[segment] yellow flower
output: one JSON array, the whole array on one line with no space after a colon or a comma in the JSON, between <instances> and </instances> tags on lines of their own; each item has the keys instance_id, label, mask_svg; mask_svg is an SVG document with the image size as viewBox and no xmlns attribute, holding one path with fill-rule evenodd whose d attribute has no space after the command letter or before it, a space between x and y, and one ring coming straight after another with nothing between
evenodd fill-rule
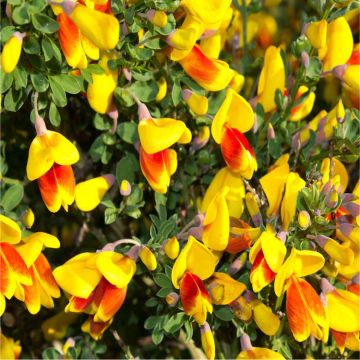
<instances>
[{"instance_id":1,"label":"yellow flower","mask_svg":"<svg viewBox=\"0 0 360 360\"><path fill-rule=\"evenodd\" d=\"M146 12L146 15L147 19L156 26L160 27L160 28L164 27L167 23L168 22L168 18L165 12L164 11L150 10Z\"/></svg>"},{"instance_id":2,"label":"yellow flower","mask_svg":"<svg viewBox=\"0 0 360 360\"><path fill-rule=\"evenodd\" d=\"M285 69L283 61L280 53L280 49L273 46L267 48L265 55L263 68L260 74L259 82L257 90L258 101L264 108L264 112L270 112L276 108L275 97L276 90L280 90L281 93L284 93L285 87Z\"/></svg>"},{"instance_id":3,"label":"yellow flower","mask_svg":"<svg viewBox=\"0 0 360 360\"><path fill-rule=\"evenodd\" d=\"M78 183L75 188L75 202L77 206L80 210L88 212L93 210L99 205L106 193L115 181L115 177L111 174L109 174L98 177Z\"/></svg>"},{"instance_id":4,"label":"yellow flower","mask_svg":"<svg viewBox=\"0 0 360 360\"><path fill-rule=\"evenodd\" d=\"M3 48L3 51L1 55L1 69L6 73L10 73L15 70L16 67L20 58L23 40L26 34L22 34L18 32L14 32L14 33L6 42Z\"/></svg>"},{"instance_id":5,"label":"yellow flower","mask_svg":"<svg viewBox=\"0 0 360 360\"><path fill-rule=\"evenodd\" d=\"M200 328L201 332L201 341L202 347L206 355L206 356L209 360L213 360L215 357L215 343L213 334L208 323L206 321L205 324Z\"/></svg>"},{"instance_id":6,"label":"yellow flower","mask_svg":"<svg viewBox=\"0 0 360 360\"><path fill-rule=\"evenodd\" d=\"M167 82L165 78L163 77L161 77L157 82L158 88L158 92L155 99L158 103L159 102L166 96L167 90Z\"/></svg>"},{"instance_id":7,"label":"yellow flower","mask_svg":"<svg viewBox=\"0 0 360 360\"><path fill-rule=\"evenodd\" d=\"M0 344L1 342L0 351L0 358L5 360L6 359L19 359L19 358L22 348L19 341L15 341L11 338L10 337L6 337L3 333L0 333L1 339Z\"/></svg>"},{"instance_id":8,"label":"yellow flower","mask_svg":"<svg viewBox=\"0 0 360 360\"><path fill-rule=\"evenodd\" d=\"M201 116L206 114L208 110L208 99L204 96L195 93L190 90L186 89L182 91L182 96L184 100L189 106L192 111L197 115Z\"/></svg>"},{"instance_id":9,"label":"yellow flower","mask_svg":"<svg viewBox=\"0 0 360 360\"><path fill-rule=\"evenodd\" d=\"M35 217L33 212L31 208L28 208L23 214L21 217L21 220L25 227L26 227L29 229L33 226L35 219Z\"/></svg>"},{"instance_id":10,"label":"yellow flower","mask_svg":"<svg viewBox=\"0 0 360 360\"><path fill-rule=\"evenodd\" d=\"M11 244L16 244L20 242L21 238L21 230L19 226L16 222L9 218L1 214L0 215L0 242L5 242Z\"/></svg>"}]
</instances>

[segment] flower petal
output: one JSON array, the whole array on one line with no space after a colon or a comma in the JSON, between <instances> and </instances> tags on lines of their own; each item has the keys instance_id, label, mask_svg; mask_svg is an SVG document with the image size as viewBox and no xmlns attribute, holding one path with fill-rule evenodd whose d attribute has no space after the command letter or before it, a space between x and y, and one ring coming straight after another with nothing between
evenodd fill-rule
<instances>
[{"instance_id":1,"label":"flower petal","mask_svg":"<svg viewBox=\"0 0 360 360\"><path fill-rule=\"evenodd\" d=\"M1 242L5 242L9 244L16 244L20 242L21 238L21 230L19 226L16 222L9 218L1 214L0 215L0 240Z\"/></svg>"}]
</instances>

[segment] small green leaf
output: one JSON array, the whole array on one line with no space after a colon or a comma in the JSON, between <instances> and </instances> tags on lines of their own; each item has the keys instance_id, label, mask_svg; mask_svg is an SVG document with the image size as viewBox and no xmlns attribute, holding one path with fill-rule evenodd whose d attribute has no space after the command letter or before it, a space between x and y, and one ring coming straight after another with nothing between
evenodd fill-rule
<instances>
[{"instance_id":1,"label":"small green leaf","mask_svg":"<svg viewBox=\"0 0 360 360\"><path fill-rule=\"evenodd\" d=\"M162 273L154 275L154 280L157 285L163 288L171 288L172 286L171 280L164 274L160 274Z\"/></svg>"},{"instance_id":2,"label":"small green leaf","mask_svg":"<svg viewBox=\"0 0 360 360\"><path fill-rule=\"evenodd\" d=\"M36 91L40 93L44 92L48 89L49 85L49 82L47 77L40 73L32 73L34 74L30 74L30 78L33 85Z\"/></svg>"},{"instance_id":3,"label":"small green leaf","mask_svg":"<svg viewBox=\"0 0 360 360\"><path fill-rule=\"evenodd\" d=\"M13 185L7 190L3 196L1 201L1 205L6 213L7 213L13 210L21 201L24 195L24 189L22 185L20 184L17 184Z\"/></svg>"},{"instance_id":4,"label":"small green leaf","mask_svg":"<svg viewBox=\"0 0 360 360\"><path fill-rule=\"evenodd\" d=\"M61 63L62 59L61 51L60 50L53 40L48 37L44 36L41 43L42 49L44 56L44 58L46 62L54 58L58 61L57 62Z\"/></svg>"},{"instance_id":5,"label":"small green leaf","mask_svg":"<svg viewBox=\"0 0 360 360\"><path fill-rule=\"evenodd\" d=\"M137 81L131 85L128 89L131 92L139 98L139 100L145 102L149 102L155 100L155 98L158 92L158 87L155 81L152 81L144 82Z\"/></svg>"},{"instance_id":6,"label":"small green leaf","mask_svg":"<svg viewBox=\"0 0 360 360\"><path fill-rule=\"evenodd\" d=\"M117 133L121 139L130 144L135 144L138 140L137 124L133 122L122 122L124 123L120 123L117 129Z\"/></svg>"},{"instance_id":7,"label":"small green leaf","mask_svg":"<svg viewBox=\"0 0 360 360\"><path fill-rule=\"evenodd\" d=\"M128 154L122 158L117 164L116 169L116 177L119 184L122 180L126 180L132 183L134 182L135 178L136 169L138 168L137 160L133 154Z\"/></svg>"},{"instance_id":8,"label":"small green leaf","mask_svg":"<svg viewBox=\"0 0 360 360\"><path fill-rule=\"evenodd\" d=\"M107 208L104 213L104 220L105 224L110 224L116 221L118 214L118 209L111 208Z\"/></svg>"},{"instance_id":9,"label":"small green leaf","mask_svg":"<svg viewBox=\"0 0 360 360\"><path fill-rule=\"evenodd\" d=\"M24 41L23 42L23 49L25 53L30 54L39 54L40 52L40 46L38 41L35 37L30 35L30 36L25 37Z\"/></svg>"},{"instance_id":10,"label":"small green leaf","mask_svg":"<svg viewBox=\"0 0 360 360\"><path fill-rule=\"evenodd\" d=\"M45 360L49 360L58 359L62 358L62 355L54 348L46 348L42 353L42 358Z\"/></svg>"},{"instance_id":11,"label":"small green leaf","mask_svg":"<svg viewBox=\"0 0 360 360\"><path fill-rule=\"evenodd\" d=\"M12 18L16 24L21 25L28 24L30 21L30 16L28 10L29 10L29 6L25 1L23 4L18 7L15 7L12 14Z\"/></svg>"},{"instance_id":12,"label":"small green leaf","mask_svg":"<svg viewBox=\"0 0 360 360\"><path fill-rule=\"evenodd\" d=\"M19 110L22 106L27 98L27 94L28 94L24 88L17 90L15 88L11 88L7 93L4 100L4 108L9 111L15 112Z\"/></svg>"},{"instance_id":13,"label":"small green leaf","mask_svg":"<svg viewBox=\"0 0 360 360\"><path fill-rule=\"evenodd\" d=\"M49 76L50 87L52 91L52 98L54 102L58 107L62 107L66 106L67 102L66 94L63 87L60 85L58 81L56 81L56 77L52 76L50 78Z\"/></svg>"},{"instance_id":14,"label":"small green leaf","mask_svg":"<svg viewBox=\"0 0 360 360\"><path fill-rule=\"evenodd\" d=\"M51 124L55 126L56 127L60 126L61 122L61 118L58 110L56 106L53 102L51 102L49 110L49 117Z\"/></svg>"},{"instance_id":15,"label":"small green leaf","mask_svg":"<svg viewBox=\"0 0 360 360\"><path fill-rule=\"evenodd\" d=\"M6 74L0 69L0 74L1 92L2 94L6 92L11 86L13 82L13 72Z\"/></svg>"},{"instance_id":16,"label":"small green leaf","mask_svg":"<svg viewBox=\"0 0 360 360\"><path fill-rule=\"evenodd\" d=\"M36 29L43 33L47 33L50 34L56 32L59 28L59 26L57 22L53 19L46 15L41 13L37 13L32 15L32 22L35 28Z\"/></svg>"},{"instance_id":17,"label":"small green leaf","mask_svg":"<svg viewBox=\"0 0 360 360\"><path fill-rule=\"evenodd\" d=\"M176 80L173 85L171 94L172 98L172 99L174 106L177 106L181 100L181 96L182 90L180 85L178 81L177 83Z\"/></svg>"},{"instance_id":18,"label":"small green leaf","mask_svg":"<svg viewBox=\"0 0 360 360\"><path fill-rule=\"evenodd\" d=\"M231 309L227 306L221 306L223 307L219 307L214 310L214 313L216 317L224 321L230 321L233 319L234 315Z\"/></svg>"},{"instance_id":19,"label":"small green leaf","mask_svg":"<svg viewBox=\"0 0 360 360\"><path fill-rule=\"evenodd\" d=\"M152 340L155 345L157 345L161 343L164 337L164 333L160 331L154 331L152 334Z\"/></svg>"},{"instance_id":20,"label":"small green leaf","mask_svg":"<svg viewBox=\"0 0 360 360\"><path fill-rule=\"evenodd\" d=\"M169 333L172 334L178 331L183 325L185 317L185 313L181 312L182 313L178 313L170 317L164 326L164 330Z\"/></svg>"}]
</instances>

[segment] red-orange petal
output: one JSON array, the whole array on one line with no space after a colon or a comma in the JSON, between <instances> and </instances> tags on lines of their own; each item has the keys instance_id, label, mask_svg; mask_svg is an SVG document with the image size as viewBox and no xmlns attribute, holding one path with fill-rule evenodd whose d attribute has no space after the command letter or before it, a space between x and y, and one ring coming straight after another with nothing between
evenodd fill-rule
<instances>
[{"instance_id":1,"label":"red-orange petal","mask_svg":"<svg viewBox=\"0 0 360 360\"><path fill-rule=\"evenodd\" d=\"M16 284L14 276L12 276L11 272L10 267L1 254L0 259L0 293L7 297L8 299L12 297L14 294L16 286Z\"/></svg>"},{"instance_id":2,"label":"red-orange petal","mask_svg":"<svg viewBox=\"0 0 360 360\"><path fill-rule=\"evenodd\" d=\"M58 286L52 273L52 270L50 265L46 257L41 253L36 260L34 264L34 266L39 277L39 281L44 290L47 293L52 297L56 297L54 298L60 297L60 290Z\"/></svg>"},{"instance_id":3,"label":"red-orange petal","mask_svg":"<svg viewBox=\"0 0 360 360\"><path fill-rule=\"evenodd\" d=\"M12 245L5 243L0 243L0 249L1 261L5 261L9 267L11 272L13 272L16 277L16 281L22 284L27 285L31 285L32 281L31 276L27 267L24 261L20 255Z\"/></svg>"},{"instance_id":4,"label":"red-orange petal","mask_svg":"<svg viewBox=\"0 0 360 360\"><path fill-rule=\"evenodd\" d=\"M94 317L94 321L101 321L106 322L110 320L122 306L125 300L127 291L127 287L121 289L109 283L108 282L102 297L98 310Z\"/></svg>"},{"instance_id":5,"label":"red-orange petal","mask_svg":"<svg viewBox=\"0 0 360 360\"><path fill-rule=\"evenodd\" d=\"M199 277L189 272L185 272L180 282L180 293L181 301L183 305L185 313L190 316L194 316L195 319L200 325L204 323L206 319L207 311L210 305L212 311L211 301L210 297L203 283Z\"/></svg>"},{"instance_id":6,"label":"red-orange petal","mask_svg":"<svg viewBox=\"0 0 360 360\"><path fill-rule=\"evenodd\" d=\"M179 61L187 75L188 75L200 85L207 90L212 91L218 91L224 89L229 84L233 77L234 73L225 62L215 59L211 59L204 54L199 45L195 45L191 51L186 57Z\"/></svg>"},{"instance_id":7,"label":"red-orange petal","mask_svg":"<svg viewBox=\"0 0 360 360\"><path fill-rule=\"evenodd\" d=\"M256 292L260 291L261 289L272 282L276 278L276 273L272 271L266 261L262 250L260 250L256 256L250 272L250 278L252 283L253 289Z\"/></svg>"},{"instance_id":8,"label":"red-orange petal","mask_svg":"<svg viewBox=\"0 0 360 360\"><path fill-rule=\"evenodd\" d=\"M144 151L141 145L139 150L140 154L140 166L143 173L152 188L157 192L166 193L167 189L170 184L170 178L172 174L176 171L177 164L176 157L176 152L171 149L166 149L162 151L152 154L148 154Z\"/></svg>"},{"instance_id":9,"label":"red-orange petal","mask_svg":"<svg viewBox=\"0 0 360 360\"><path fill-rule=\"evenodd\" d=\"M345 346L346 341L347 333L335 331L336 330L331 330L331 332L335 340L337 347L338 347L341 354L344 352Z\"/></svg>"},{"instance_id":10,"label":"red-orange petal","mask_svg":"<svg viewBox=\"0 0 360 360\"><path fill-rule=\"evenodd\" d=\"M38 179L38 183L41 195L45 204L49 211L53 212L57 212L62 205L67 212L68 205L71 205L73 203L75 195L75 180L72 168L70 165L59 165L54 163L53 167L46 173Z\"/></svg>"},{"instance_id":11,"label":"red-orange petal","mask_svg":"<svg viewBox=\"0 0 360 360\"><path fill-rule=\"evenodd\" d=\"M245 136L238 130L234 128L231 128L225 125L225 131L221 143L221 149L223 157L226 163L231 170L235 172L240 172L240 174L247 174L242 176L247 178L252 177L252 174L257 168L254 152Z\"/></svg>"},{"instance_id":12,"label":"red-orange petal","mask_svg":"<svg viewBox=\"0 0 360 360\"><path fill-rule=\"evenodd\" d=\"M58 35L60 45L67 62L71 67L83 67L84 56L85 56L83 48L82 48L80 32L76 25L73 22L65 13L60 13L57 17L57 21L59 26Z\"/></svg>"},{"instance_id":13,"label":"red-orange petal","mask_svg":"<svg viewBox=\"0 0 360 360\"><path fill-rule=\"evenodd\" d=\"M32 279L32 283L33 282L31 286L24 286L25 295L25 299L24 301L26 306L28 310L31 314L35 314L39 312L41 307L41 296L40 285L36 276L34 273L33 267L30 267L29 271L30 271Z\"/></svg>"}]
</instances>

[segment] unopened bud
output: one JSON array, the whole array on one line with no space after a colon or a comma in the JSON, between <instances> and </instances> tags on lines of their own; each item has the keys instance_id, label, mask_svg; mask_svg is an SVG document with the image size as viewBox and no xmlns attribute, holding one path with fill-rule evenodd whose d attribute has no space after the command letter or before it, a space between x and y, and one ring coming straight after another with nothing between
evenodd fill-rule
<instances>
[{"instance_id":1,"label":"unopened bud","mask_svg":"<svg viewBox=\"0 0 360 360\"><path fill-rule=\"evenodd\" d=\"M125 66L122 70L123 73L126 80L129 82L132 80L132 75L131 71L127 68Z\"/></svg>"},{"instance_id":2,"label":"unopened bud","mask_svg":"<svg viewBox=\"0 0 360 360\"><path fill-rule=\"evenodd\" d=\"M273 127L271 123L269 123L267 133L267 139L270 140L274 140L276 136L275 137L275 132Z\"/></svg>"},{"instance_id":3,"label":"unopened bud","mask_svg":"<svg viewBox=\"0 0 360 360\"><path fill-rule=\"evenodd\" d=\"M176 237L175 236L167 240L164 246L164 250L166 254L169 258L173 260L176 259L179 253L180 248L179 243Z\"/></svg>"},{"instance_id":4,"label":"unopened bud","mask_svg":"<svg viewBox=\"0 0 360 360\"><path fill-rule=\"evenodd\" d=\"M164 11L150 10L146 12L146 17L150 22L156 26L160 27L160 28L164 27L167 23L168 22L168 18L165 12Z\"/></svg>"},{"instance_id":5,"label":"unopened bud","mask_svg":"<svg viewBox=\"0 0 360 360\"><path fill-rule=\"evenodd\" d=\"M205 353L205 354L209 360L213 360L215 357L215 343L213 334L209 325L206 321L201 327L201 339L202 347Z\"/></svg>"},{"instance_id":6,"label":"unopened bud","mask_svg":"<svg viewBox=\"0 0 360 360\"><path fill-rule=\"evenodd\" d=\"M158 88L158 92L155 99L158 103L159 102L166 96L167 90L167 82L165 78L163 77L161 77L157 82Z\"/></svg>"},{"instance_id":7,"label":"unopened bud","mask_svg":"<svg viewBox=\"0 0 360 360\"><path fill-rule=\"evenodd\" d=\"M332 71L333 76L337 77L338 79L343 80L343 77L347 68L350 65L344 64L343 65L339 65L333 68Z\"/></svg>"},{"instance_id":8,"label":"unopened bud","mask_svg":"<svg viewBox=\"0 0 360 360\"><path fill-rule=\"evenodd\" d=\"M31 208L28 208L23 214L21 218L21 220L25 227L29 229L33 226L35 219L34 213L33 212Z\"/></svg>"},{"instance_id":9,"label":"unopened bud","mask_svg":"<svg viewBox=\"0 0 360 360\"><path fill-rule=\"evenodd\" d=\"M195 151L200 149L205 146L208 142L210 138L210 130L208 126L204 126L200 128L199 131L198 135L194 137L191 146L192 150L194 150Z\"/></svg>"},{"instance_id":10,"label":"unopened bud","mask_svg":"<svg viewBox=\"0 0 360 360\"><path fill-rule=\"evenodd\" d=\"M250 338L248 335L249 334L244 333L241 337L240 341L241 345L242 352L243 351L253 350L251 349L253 348L252 346Z\"/></svg>"},{"instance_id":11,"label":"unopened bud","mask_svg":"<svg viewBox=\"0 0 360 360\"><path fill-rule=\"evenodd\" d=\"M308 212L304 210L303 210L298 213L298 223L299 227L303 230L306 230L311 224L311 220L310 216Z\"/></svg>"},{"instance_id":12,"label":"unopened bud","mask_svg":"<svg viewBox=\"0 0 360 360\"><path fill-rule=\"evenodd\" d=\"M249 213L255 226L259 227L262 222L262 216L256 198L253 193L249 192L247 192L245 198L246 206Z\"/></svg>"},{"instance_id":13,"label":"unopened bud","mask_svg":"<svg viewBox=\"0 0 360 360\"><path fill-rule=\"evenodd\" d=\"M177 293L173 292L172 292L167 295L166 294L165 300L170 307L175 307L178 302L179 298L179 295Z\"/></svg>"},{"instance_id":14,"label":"unopened bud","mask_svg":"<svg viewBox=\"0 0 360 360\"><path fill-rule=\"evenodd\" d=\"M120 194L123 196L129 196L131 193L132 187L131 189L131 184L126 180L122 180L120 184Z\"/></svg>"},{"instance_id":15,"label":"unopened bud","mask_svg":"<svg viewBox=\"0 0 360 360\"><path fill-rule=\"evenodd\" d=\"M142 246L139 254L140 258L143 263L147 268L150 271L154 271L157 267L157 262L156 258L154 254L148 247L144 246Z\"/></svg>"},{"instance_id":16,"label":"unopened bud","mask_svg":"<svg viewBox=\"0 0 360 360\"><path fill-rule=\"evenodd\" d=\"M337 104L336 109L336 118L338 122L340 124L344 122L345 118L345 109L342 101L341 98Z\"/></svg>"},{"instance_id":17,"label":"unopened bud","mask_svg":"<svg viewBox=\"0 0 360 360\"><path fill-rule=\"evenodd\" d=\"M246 262L247 257L247 253L245 252L243 252L240 256L231 263L228 270L229 275L232 276L238 272L242 269Z\"/></svg>"},{"instance_id":18,"label":"unopened bud","mask_svg":"<svg viewBox=\"0 0 360 360\"><path fill-rule=\"evenodd\" d=\"M308 53L304 51L301 54L301 61L305 69L307 69L309 66L310 62L310 58Z\"/></svg>"}]
</instances>

